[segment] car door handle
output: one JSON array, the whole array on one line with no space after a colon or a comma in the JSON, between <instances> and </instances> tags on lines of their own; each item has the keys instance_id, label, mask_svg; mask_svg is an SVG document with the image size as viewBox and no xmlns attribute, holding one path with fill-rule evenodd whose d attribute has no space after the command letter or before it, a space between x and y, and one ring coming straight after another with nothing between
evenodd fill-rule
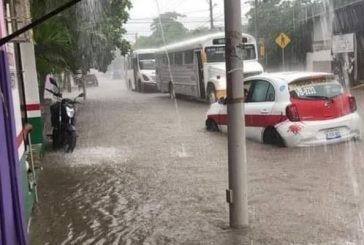
<instances>
[{"instance_id":1,"label":"car door handle","mask_svg":"<svg viewBox=\"0 0 364 245\"><path fill-rule=\"evenodd\" d=\"M261 112L261 114L268 114L269 113L268 109L263 109L259 112Z\"/></svg>"}]
</instances>

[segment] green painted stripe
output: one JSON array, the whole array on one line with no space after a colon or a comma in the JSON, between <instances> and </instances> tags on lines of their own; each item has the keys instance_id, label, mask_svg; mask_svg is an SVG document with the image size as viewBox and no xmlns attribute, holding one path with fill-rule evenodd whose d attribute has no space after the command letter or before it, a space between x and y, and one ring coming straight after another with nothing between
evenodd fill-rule
<instances>
[{"instance_id":1,"label":"green painted stripe","mask_svg":"<svg viewBox=\"0 0 364 245\"><path fill-rule=\"evenodd\" d=\"M31 136L32 144L39 144L43 143L43 136L42 131L43 127L42 125L42 121L41 117L36 117L32 118L28 118L28 122L33 126L33 131L32 129Z\"/></svg>"},{"instance_id":2,"label":"green painted stripe","mask_svg":"<svg viewBox=\"0 0 364 245\"><path fill-rule=\"evenodd\" d=\"M24 210L25 212L26 222L27 224L31 215L35 199L35 195L34 191L30 191L29 188L28 173L26 167L25 160L26 162L26 154L24 154L21 159L20 161L21 167L22 185L22 189L25 207Z\"/></svg>"}]
</instances>

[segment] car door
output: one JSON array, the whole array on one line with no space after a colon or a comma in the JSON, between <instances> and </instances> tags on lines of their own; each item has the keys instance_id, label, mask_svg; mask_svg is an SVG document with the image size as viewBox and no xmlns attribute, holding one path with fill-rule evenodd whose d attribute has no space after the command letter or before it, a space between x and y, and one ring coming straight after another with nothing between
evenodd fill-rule
<instances>
[{"instance_id":1,"label":"car door","mask_svg":"<svg viewBox=\"0 0 364 245\"><path fill-rule=\"evenodd\" d=\"M244 83L244 89L246 98L245 101L245 117L246 133L246 137L254 140L261 141L264 129L270 126L275 126L270 124L272 123L272 117L271 113L275 103L275 91L274 87L271 82L261 79L257 79L255 80L249 80Z\"/></svg>"}]
</instances>

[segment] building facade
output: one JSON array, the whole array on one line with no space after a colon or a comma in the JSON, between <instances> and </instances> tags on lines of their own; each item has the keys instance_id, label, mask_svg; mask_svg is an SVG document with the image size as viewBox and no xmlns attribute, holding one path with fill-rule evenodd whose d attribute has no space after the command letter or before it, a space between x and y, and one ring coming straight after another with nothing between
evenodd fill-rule
<instances>
[{"instance_id":1,"label":"building facade","mask_svg":"<svg viewBox=\"0 0 364 245\"><path fill-rule=\"evenodd\" d=\"M5 45L0 48L0 136L0 197L0 238L1 244L26 244L26 232L24 218L24 204L23 193L21 187L21 169L16 141L16 122L14 108L13 92L12 88L9 68L7 47ZM7 33L6 28L4 8L4 1L0 0L0 37L4 37Z\"/></svg>"},{"instance_id":2,"label":"building facade","mask_svg":"<svg viewBox=\"0 0 364 245\"><path fill-rule=\"evenodd\" d=\"M27 32L8 43L0 47L0 171L0 244L20 245L27 244L27 227L30 223L32 209L35 202L36 180L37 180L34 165L34 159L28 156L39 154L42 147L42 126L38 84L35 61L34 47L31 32ZM31 22L28 0L0 0L0 39ZM26 127L29 123L32 127L32 131L28 134Z\"/></svg>"},{"instance_id":3,"label":"building facade","mask_svg":"<svg viewBox=\"0 0 364 245\"><path fill-rule=\"evenodd\" d=\"M360 0L336 0L332 1L323 1L314 4L301 11L300 19L301 23L312 28L312 51L307 53L306 60L306 69L312 71L319 71L335 73L342 83L349 87L357 85L364 80L364 50L364 17L362 14L364 10L364 1Z\"/></svg>"}]
</instances>

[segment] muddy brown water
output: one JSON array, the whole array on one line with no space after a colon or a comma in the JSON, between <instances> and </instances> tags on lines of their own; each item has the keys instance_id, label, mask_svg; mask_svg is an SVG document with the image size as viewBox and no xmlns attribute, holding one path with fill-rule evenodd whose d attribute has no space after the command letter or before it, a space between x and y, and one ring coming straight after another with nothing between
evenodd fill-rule
<instances>
[{"instance_id":1,"label":"muddy brown water","mask_svg":"<svg viewBox=\"0 0 364 245\"><path fill-rule=\"evenodd\" d=\"M363 214L364 168L363 141L311 148L278 148L247 141L249 180L249 228L245 230L231 230L228 226L228 206L225 201L225 190L227 186L227 134L206 132L204 128L205 114L209 106L194 101L178 100L178 111L167 95L156 93L143 94L127 91L122 81L102 76L99 88L90 88L87 102L78 109L78 146L72 155L59 152L50 152L45 155L39 186L40 203L35 207L32 219L30 238L32 244L213 244L363 244L364 239ZM361 111L364 100L362 94L358 92L358 104Z\"/></svg>"}]
</instances>

